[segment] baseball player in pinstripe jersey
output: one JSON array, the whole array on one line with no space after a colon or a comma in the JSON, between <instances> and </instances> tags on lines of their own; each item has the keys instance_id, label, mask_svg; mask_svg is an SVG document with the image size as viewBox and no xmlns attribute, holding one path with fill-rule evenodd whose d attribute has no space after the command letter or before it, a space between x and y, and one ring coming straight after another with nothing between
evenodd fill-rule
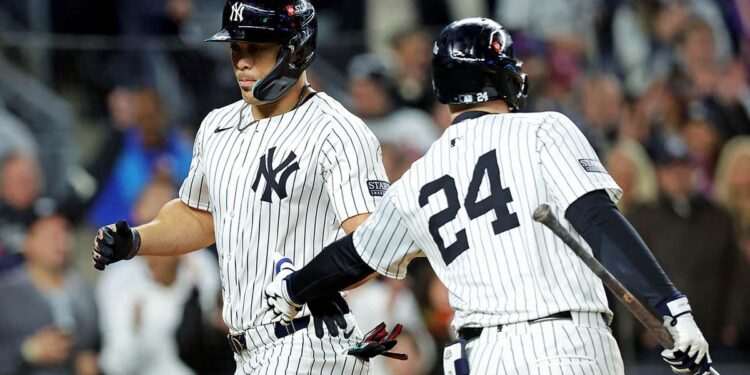
<instances>
[{"instance_id":1,"label":"baseball player in pinstripe jersey","mask_svg":"<svg viewBox=\"0 0 750 375\"><path fill-rule=\"evenodd\" d=\"M307 0L229 0L224 9L222 30L207 41L230 43L234 72L244 99L208 113L197 132L191 169L180 190L180 197L164 206L155 221L133 229L124 221L100 229L94 244L93 258L96 268L103 269L109 263L139 255L177 255L200 249L215 242L218 250L224 304L223 317L230 330L229 341L235 353L238 374L365 374L369 373L368 356L346 356L345 349L356 345L361 335L342 296L336 291L311 301L296 319L284 326L270 320L273 316L266 311L263 292L274 276L273 255L277 253L304 265L327 244L351 231L368 216L388 186L377 140L364 124L328 95L311 91L304 72L314 58L317 28L314 8Z\"/></svg>"},{"instance_id":2,"label":"baseball player in pinstripe jersey","mask_svg":"<svg viewBox=\"0 0 750 375\"><path fill-rule=\"evenodd\" d=\"M292 318L309 298L358 283L375 272L393 278L403 278L411 259L426 255L437 275L450 291L450 302L456 313L452 324L461 340L447 347L443 361L446 374L573 374L624 374L622 359L608 325L612 318L601 281L550 231L532 220L532 211L542 203L549 203L570 230L587 242L596 257L632 291L661 313L676 346L661 353L675 372L705 374L712 366L706 341L694 321L687 298L677 291L637 234L613 204L622 193L577 127L560 112L515 113L525 96L527 80L513 54L511 36L492 20L473 18L455 22L444 29L433 50L433 80L437 98L451 107L453 123L422 157L388 190L375 213L352 234L331 244L301 270L278 276L267 289L268 302L284 322Z\"/></svg>"}]
</instances>

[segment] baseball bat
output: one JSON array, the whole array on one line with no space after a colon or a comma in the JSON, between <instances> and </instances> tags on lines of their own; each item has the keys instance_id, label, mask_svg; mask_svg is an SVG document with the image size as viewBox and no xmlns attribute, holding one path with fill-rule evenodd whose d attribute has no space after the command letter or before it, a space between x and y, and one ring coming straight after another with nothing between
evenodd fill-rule
<instances>
[{"instance_id":1,"label":"baseball bat","mask_svg":"<svg viewBox=\"0 0 750 375\"><path fill-rule=\"evenodd\" d=\"M602 281L626 307L654 336L662 347L669 349L674 348L674 342L672 336L657 318L637 299L633 296L629 290L606 269L590 252L586 250L580 242L574 238L568 230L562 226L548 204L543 204L536 208L533 214L533 219L543 224L552 230ZM711 367L711 373L718 375L717 371Z\"/></svg>"}]
</instances>

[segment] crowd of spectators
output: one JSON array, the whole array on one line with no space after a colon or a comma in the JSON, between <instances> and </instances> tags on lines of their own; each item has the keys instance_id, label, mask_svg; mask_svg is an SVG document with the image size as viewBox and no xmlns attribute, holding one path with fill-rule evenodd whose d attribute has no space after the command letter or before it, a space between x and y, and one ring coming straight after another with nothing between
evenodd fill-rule
<instances>
[{"instance_id":1,"label":"crowd of spectators","mask_svg":"<svg viewBox=\"0 0 750 375\"><path fill-rule=\"evenodd\" d=\"M309 75L315 89L338 94L351 112L363 119L380 140L387 173L393 182L428 149L450 123L446 107L435 102L429 77L433 35L452 19L477 15L492 17L511 30L516 55L522 59L531 84L524 111L560 111L579 126L624 192L618 208L629 218L678 288L689 296L697 322L710 343L714 359L750 363L750 185L750 6L746 0L371 0L353 1L311 0L318 7L321 26L319 58ZM75 137L76 148L89 150L80 162L96 194L62 197L49 191L38 156L38 127L29 127L16 110L0 101L0 310L0 374L231 374L235 366L224 336L216 261L211 248L175 259L148 258L118 264L94 279L92 270L73 266L76 258L88 259L94 228L125 218L136 224L151 220L163 203L173 198L188 170L192 140L202 117L211 109L239 100L225 51L196 43L218 28L223 0L122 0L116 1L50 0L50 31L62 34L101 34L155 41L157 48L113 48L94 55L60 51L50 54L50 67L61 70L48 85L79 108L80 133L100 134L99 138ZM406 326L397 350L409 353L410 362L379 360L377 374L440 374L441 345L451 340L449 294L424 261L416 261L406 281L377 280L350 293L348 299L363 329L381 322ZM612 302L617 313L613 328L628 361L657 361L657 343ZM0 1L0 12L31 24L20 2ZM121 290L115 297L99 291ZM9 51L0 45L0 56Z\"/></svg>"}]
</instances>

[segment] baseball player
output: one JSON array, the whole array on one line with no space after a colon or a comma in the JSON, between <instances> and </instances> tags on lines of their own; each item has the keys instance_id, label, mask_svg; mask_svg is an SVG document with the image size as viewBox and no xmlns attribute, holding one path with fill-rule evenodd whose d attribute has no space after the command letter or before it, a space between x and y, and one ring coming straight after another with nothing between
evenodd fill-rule
<instances>
[{"instance_id":1,"label":"baseball player","mask_svg":"<svg viewBox=\"0 0 750 375\"><path fill-rule=\"evenodd\" d=\"M404 278L410 260L425 255L441 280L447 286L455 313L452 324L461 340L446 348L443 367L450 374L539 374L624 374L622 359L608 325L612 318L601 281L549 230L532 220L532 211L542 203L549 203L566 227L584 239L598 259L627 286L661 314L676 346L661 353L676 372L704 374L712 367L707 344L693 318L687 298L676 290L642 241L614 205L621 192L577 127L565 116L557 112L515 113L526 95L527 79L513 53L511 36L497 23L481 17L454 22L443 30L433 48L433 81L437 99L450 107L453 124L411 168L388 190L375 213L352 234L331 244L301 270L277 277L266 291L272 311L283 320L291 319L309 298L352 285L376 272L391 278Z\"/></svg>"},{"instance_id":2,"label":"baseball player","mask_svg":"<svg viewBox=\"0 0 750 375\"><path fill-rule=\"evenodd\" d=\"M238 374L286 374L290 373L355 374L370 373L367 359L341 354L362 336L338 291L311 301L298 317L285 327L272 322L270 314L264 314L264 287L271 282L274 273L272 255L277 252L299 264L305 264L327 244L351 232L372 211L388 185L377 140L362 122L325 93L314 92L307 83L305 71L315 56L317 25L314 7L306 0L229 0L223 9L222 30L206 41L228 43L231 49L231 61L243 99L207 114L197 133L189 176L184 180L177 199L166 204L154 221L133 229L124 221L100 229L95 240L93 258L95 266L100 269L113 262L139 255L175 255L190 252L217 243L224 306L223 317L230 330L229 341L235 353Z\"/></svg>"}]
</instances>

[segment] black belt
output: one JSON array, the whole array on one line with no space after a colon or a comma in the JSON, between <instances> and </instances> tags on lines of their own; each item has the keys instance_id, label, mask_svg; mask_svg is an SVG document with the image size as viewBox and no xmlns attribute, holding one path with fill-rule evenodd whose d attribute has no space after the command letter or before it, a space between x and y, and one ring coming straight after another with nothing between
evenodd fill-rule
<instances>
[{"instance_id":1,"label":"black belt","mask_svg":"<svg viewBox=\"0 0 750 375\"><path fill-rule=\"evenodd\" d=\"M279 323L275 323L274 328L274 332L277 339L280 339L301 330L306 329L310 321L310 316L306 316L296 319L294 319L290 325L285 326ZM245 334L243 331L242 333L232 334L228 334L227 336L230 346L234 352L239 354L242 351L247 349Z\"/></svg>"},{"instance_id":2,"label":"black belt","mask_svg":"<svg viewBox=\"0 0 750 375\"><path fill-rule=\"evenodd\" d=\"M476 338L480 336L482 332L486 327L466 327L459 329L458 334L461 339L468 341ZM571 311L563 311L561 312L555 313L548 316L538 318L527 321L527 323L533 323L547 320L560 319L572 319ZM502 331L503 325L497 325L497 330L498 332Z\"/></svg>"}]
</instances>

